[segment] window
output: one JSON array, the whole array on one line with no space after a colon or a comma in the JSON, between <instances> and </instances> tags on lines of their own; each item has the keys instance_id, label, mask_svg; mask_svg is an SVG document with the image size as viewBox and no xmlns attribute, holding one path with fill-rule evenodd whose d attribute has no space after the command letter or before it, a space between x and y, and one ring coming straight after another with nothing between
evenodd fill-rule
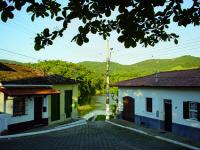
<instances>
[{"instance_id":1,"label":"window","mask_svg":"<svg viewBox=\"0 0 200 150\"><path fill-rule=\"evenodd\" d=\"M195 102L189 102L189 118L195 120L197 120L197 103Z\"/></svg>"},{"instance_id":2,"label":"window","mask_svg":"<svg viewBox=\"0 0 200 150\"><path fill-rule=\"evenodd\" d=\"M183 118L186 119L196 120L200 121L200 103L189 101L185 102L183 104Z\"/></svg>"},{"instance_id":3,"label":"window","mask_svg":"<svg viewBox=\"0 0 200 150\"><path fill-rule=\"evenodd\" d=\"M148 112L152 112L152 98L146 98L146 111Z\"/></svg>"},{"instance_id":4,"label":"window","mask_svg":"<svg viewBox=\"0 0 200 150\"><path fill-rule=\"evenodd\" d=\"M16 116L25 115L25 97L15 97L13 101L13 116Z\"/></svg>"}]
</instances>

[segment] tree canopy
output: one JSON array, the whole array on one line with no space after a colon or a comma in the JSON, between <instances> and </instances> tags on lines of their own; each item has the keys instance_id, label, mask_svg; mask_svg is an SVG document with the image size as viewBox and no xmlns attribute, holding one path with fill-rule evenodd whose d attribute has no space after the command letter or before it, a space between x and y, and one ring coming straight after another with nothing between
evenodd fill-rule
<instances>
[{"instance_id":1,"label":"tree canopy","mask_svg":"<svg viewBox=\"0 0 200 150\"><path fill-rule=\"evenodd\" d=\"M71 39L79 45L89 42L88 33L98 34L105 39L110 35L112 31L116 31L118 34L118 41L124 44L125 48L136 47L138 43L146 46L153 46L160 41L167 41L174 40L176 45L178 42L177 37L179 36L174 33L168 33L167 29L170 23L174 22L181 26L185 27L190 24L196 26L200 24L200 0L192 0L192 6L183 6L186 0L185 1L181 0L70 0L64 5L54 0L0 0L0 10L1 20L5 22L10 19L14 19L14 10L20 11L25 6L27 13L32 13L31 20L33 21L39 17L43 18L48 17L54 19L62 24L61 28L51 32L47 27L42 32L37 34L35 38L35 50L39 50L48 45L52 45L54 40L58 37L62 37L69 24L75 19L79 19L82 23L78 28L78 32L76 36ZM113 13L116 17L110 17Z\"/></svg>"}]
</instances>

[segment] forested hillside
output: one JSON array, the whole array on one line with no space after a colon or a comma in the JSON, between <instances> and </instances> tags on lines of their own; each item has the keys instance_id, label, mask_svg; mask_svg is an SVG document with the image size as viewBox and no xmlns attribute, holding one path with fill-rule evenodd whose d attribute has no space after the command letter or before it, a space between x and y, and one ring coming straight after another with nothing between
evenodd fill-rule
<instances>
[{"instance_id":1,"label":"forested hillside","mask_svg":"<svg viewBox=\"0 0 200 150\"><path fill-rule=\"evenodd\" d=\"M173 59L153 59L140 62L135 64L129 65L122 65L117 63L111 62L110 69L111 75L111 79L114 81L112 82L119 81L125 79L137 77L155 73L155 72L159 72L177 70L184 70L196 68L200 68L200 59L199 57L189 56L184 56ZM83 62L79 63L79 64L84 66L89 69L97 73L105 73L106 65L106 63L104 62L93 62L85 61L87 62Z\"/></svg>"}]
</instances>

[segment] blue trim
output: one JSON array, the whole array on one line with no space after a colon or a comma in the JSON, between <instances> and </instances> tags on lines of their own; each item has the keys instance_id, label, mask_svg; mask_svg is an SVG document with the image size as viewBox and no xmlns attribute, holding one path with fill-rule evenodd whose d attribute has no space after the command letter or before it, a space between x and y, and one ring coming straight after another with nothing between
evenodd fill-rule
<instances>
[{"instance_id":1,"label":"blue trim","mask_svg":"<svg viewBox=\"0 0 200 150\"><path fill-rule=\"evenodd\" d=\"M147 127L149 127L155 129L163 129L164 126L163 121L159 120L146 117L142 116L135 115L135 123L138 125L143 125Z\"/></svg>"},{"instance_id":2,"label":"blue trim","mask_svg":"<svg viewBox=\"0 0 200 150\"><path fill-rule=\"evenodd\" d=\"M174 123L172 123L172 133L176 134L177 135L186 137L196 141L200 141L200 129L198 128L182 125ZM142 116L135 115L135 123L138 125L143 125L147 127L155 129L159 129L164 130L164 121L159 120L146 117Z\"/></svg>"},{"instance_id":3,"label":"blue trim","mask_svg":"<svg viewBox=\"0 0 200 150\"><path fill-rule=\"evenodd\" d=\"M198 141L200 141L200 130L199 128L191 127L187 126L174 123L172 125L172 132L180 136L184 136L192 139Z\"/></svg>"}]
</instances>

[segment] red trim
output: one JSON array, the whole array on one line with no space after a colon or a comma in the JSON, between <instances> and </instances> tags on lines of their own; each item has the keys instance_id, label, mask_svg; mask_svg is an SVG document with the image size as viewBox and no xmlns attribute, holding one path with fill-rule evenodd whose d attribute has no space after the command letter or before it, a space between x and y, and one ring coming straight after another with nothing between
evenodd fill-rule
<instances>
[{"instance_id":1,"label":"red trim","mask_svg":"<svg viewBox=\"0 0 200 150\"><path fill-rule=\"evenodd\" d=\"M60 93L59 91L54 89L48 88L36 88L38 89L32 88L23 88L15 89L17 88L11 89L0 88L0 92L1 91L6 94L10 96L16 96L31 95L43 95L56 94Z\"/></svg>"}]
</instances>

